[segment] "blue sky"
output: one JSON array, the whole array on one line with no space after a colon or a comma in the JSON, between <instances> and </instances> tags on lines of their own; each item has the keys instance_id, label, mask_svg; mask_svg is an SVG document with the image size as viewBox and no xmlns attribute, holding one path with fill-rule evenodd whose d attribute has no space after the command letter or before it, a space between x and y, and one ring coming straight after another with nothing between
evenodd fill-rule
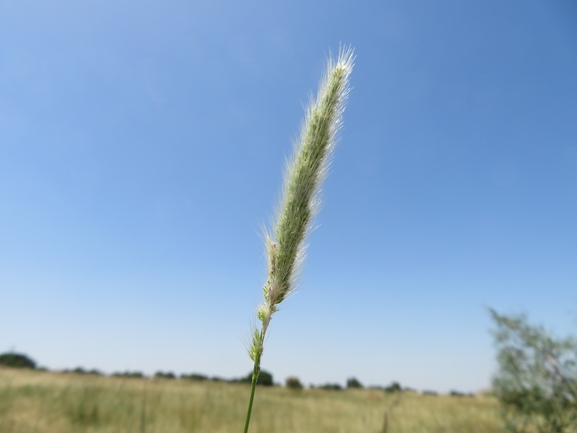
<instances>
[{"instance_id":1,"label":"blue sky","mask_svg":"<svg viewBox=\"0 0 577 433\"><path fill-rule=\"evenodd\" d=\"M273 319L262 365L280 381L293 374L306 383L343 382L352 375L365 384L387 384L394 380L418 389L474 391L488 386L495 366L487 306L504 313L526 312L534 323L541 323L559 335L574 332L577 321L577 194L577 5L571 1L316 1L51 1L6 0L0 3L0 351L23 351L51 369L82 366L111 372L121 370L196 372L227 377L245 375L252 367L244 348L266 273L259 227L270 219L280 191L282 168L303 118L303 105L317 88L329 50L338 51L340 42L355 47L357 58L351 81L353 86L331 172L323 188L323 208L316 222L298 292Z\"/></svg>"}]
</instances>

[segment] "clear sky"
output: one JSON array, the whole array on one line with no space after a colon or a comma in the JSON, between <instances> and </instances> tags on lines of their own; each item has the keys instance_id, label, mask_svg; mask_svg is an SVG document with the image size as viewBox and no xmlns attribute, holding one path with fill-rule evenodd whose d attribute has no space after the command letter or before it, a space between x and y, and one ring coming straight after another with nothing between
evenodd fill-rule
<instances>
[{"instance_id":1,"label":"clear sky","mask_svg":"<svg viewBox=\"0 0 577 433\"><path fill-rule=\"evenodd\" d=\"M292 1L60 0L49 1L5 0L0 2L0 349L27 353L47 368L98 368L107 372L122 370L193 372L230 377L245 375L253 368L244 348L266 273L260 227L268 222L279 195L283 165L303 118L303 106L317 87L329 50L338 51L339 43L355 46L357 58L351 81L353 86L331 172L323 188L323 203L297 292L273 319L262 364L279 382L293 374L306 383L344 382L353 375L366 385L395 381L419 389L474 391L488 386L495 364L487 306L504 313L523 312L560 335L577 331L577 3L571 0L468 0Z\"/></svg>"}]
</instances>

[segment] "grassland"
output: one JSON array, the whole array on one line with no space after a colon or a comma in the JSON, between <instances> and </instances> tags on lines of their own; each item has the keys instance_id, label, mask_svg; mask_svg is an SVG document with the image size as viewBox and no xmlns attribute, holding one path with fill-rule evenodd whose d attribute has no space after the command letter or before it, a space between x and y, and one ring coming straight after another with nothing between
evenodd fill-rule
<instances>
[{"instance_id":1,"label":"grassland","mask_svg":"<svg viewBox=\"0 0 577 433\"><path fill-rule=\"evenodd\" d=\"M0 433L185 433L237 433L242 431L250 385L177 380L139 379L56 373L0 368ZM495 400L490 397L425 396L415 393L387 394L379 390L365 390L327 391L315 389L295 391L280 387L260 388L256 397L251 433L383 433L385 414L387 414L388 433L503 433Z\"/></svg>"}]
</instances>

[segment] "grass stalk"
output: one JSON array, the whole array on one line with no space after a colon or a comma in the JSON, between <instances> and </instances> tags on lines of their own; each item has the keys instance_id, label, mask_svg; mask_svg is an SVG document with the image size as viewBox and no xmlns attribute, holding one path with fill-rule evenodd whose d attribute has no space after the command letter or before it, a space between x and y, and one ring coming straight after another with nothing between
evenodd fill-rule
<instances>
[{"instance_id":1,"label":"grass stalk","mask_svg":"<svg viewBox=\"0 0 577 433\"><path fill-rule=\"evenodd\" d=\"M327 173L332 153L337 141L337 134L342 124L342 116L349 91L349 77L353 67L354 55L352 49L341 49L337 58L329 57L326 73L320 84L316 100L310 102L302 129L300 139L295 145L294 157L287 165L285 172L283 193L273 233L265 232L265 239L268 263L268 276L263 288L264 301L257 311L257 318L261 322L260 329L254 329L249 355L254 362L251 393L246 419L244 433L248 432L256 385L258 379L265 338L272 315L278 310L278 306L295 290L295 280L304 258L305 250L305 240L311 229L311 223L320 206L319 188Z\"/></svg>"},{"instance_id":2,"label":"grass stalk","mask_svg":"<svg viewBox=\"0 0 577 433\"><path fill-rule=\"evenodd\" d=\"M249 404L248 408L245 422L244 433L248 432L254 399L258 377L260 372L260 359L257 361L255 360L252 377L251 386L251 391L249 400Z\"/></svg>"}]
</instances>

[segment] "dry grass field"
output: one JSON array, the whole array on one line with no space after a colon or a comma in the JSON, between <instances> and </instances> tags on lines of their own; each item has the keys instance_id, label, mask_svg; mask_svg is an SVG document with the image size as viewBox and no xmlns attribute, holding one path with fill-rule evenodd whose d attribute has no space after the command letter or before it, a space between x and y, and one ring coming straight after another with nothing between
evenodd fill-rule
<instances>
[{"instance_id":1,"label":"dry grass field","mask_svg":"<svg viewBox=\"0 0 577 433\"><path fill-rule=\"evenodd\" d=\"M138 379L69 374L0 368L0 433L185 433L237 433L242 431L250 385L177 380ZM313 389L295 391L279 387L266 388L260 387L257 391L251 429L251 433L382 433L385 429L389 433L503 433L495 400L489 397L426 396L415 393L387 394L379 390L358 390L328 391ZM384 421L387 412L387 429Z\"/></svg>"}]
</instances>

